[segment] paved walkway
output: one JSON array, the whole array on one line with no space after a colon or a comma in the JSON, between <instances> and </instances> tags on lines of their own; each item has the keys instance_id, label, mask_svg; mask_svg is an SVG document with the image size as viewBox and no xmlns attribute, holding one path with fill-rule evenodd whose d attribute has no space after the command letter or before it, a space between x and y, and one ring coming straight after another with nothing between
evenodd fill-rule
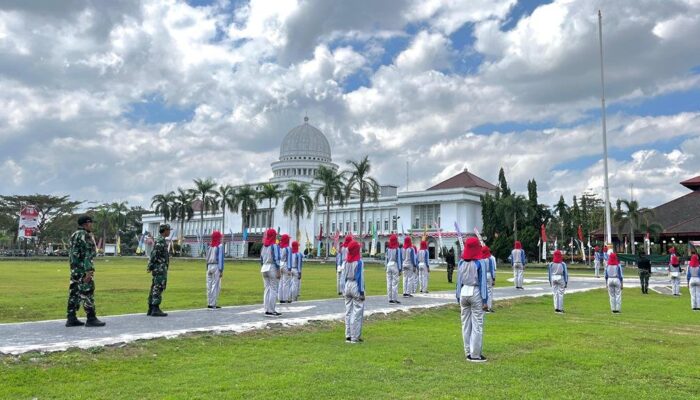
<instances>
[{"instance_id":1,"label":"paved walkway","mask_svg":"<svg viewBox=\"0 0 700 400\"><path fill-rule=\"evenodd\" d=\"M344 314L344 301L340 298L321 300L301 301L286 305L278 305L278 311L284 315L274 318L264 317L262 305L256 305L225 307L219 310L201 309L173 311L166 310L170 316L163 318L147 317L144 313L99 317L108 324L104 328L64 327L65 319L20 323L0 324L0 354L19 354L32 351L53 352L75 347L87 348L127 343L141 339L170 338L193 332L243 332L272 326L297 326L313 321L343 320ZM401 305L388 304L385 296L368 296L365 305L365 315L438 307L456 303L454 292L436 292L427 294L420 294L408 299L401 298ZM495 288L495 301L523 297L535 297L551 294L548 284L534 281L522 290L507 287ZM566 293L586 291L604 287L604 280L592 278L572 278Z\"/></svg>"}]
</instances>

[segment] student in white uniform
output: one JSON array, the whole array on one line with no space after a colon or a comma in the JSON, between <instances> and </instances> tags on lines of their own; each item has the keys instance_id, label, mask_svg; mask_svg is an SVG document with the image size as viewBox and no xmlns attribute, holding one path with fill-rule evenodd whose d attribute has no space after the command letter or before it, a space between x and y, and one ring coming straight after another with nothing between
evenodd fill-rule
<instances>
[{"instance_id":1,"label":"student in white uniform","mask_svg":"<svg viewBox=\"0 0 700 400\"><path fill-rule=\"evenodd\" d=\"M687 271L686 277L691 300L691 306L692 310L696 311L700 311L700 262L697 254L692 254Z\"/></svg>"},{"instance_id":2,"label":"student in white uniform","mask_svg":"<svg viewBox=\"0 0 700 400\"><path fill-rule=\"evenodd\" d=\"M672 249L672 252L669 263L668 268L672 289L672 294L675 296L680 296L680 278L681 270L680 261L678 257L675 253L675 249Z\"/></svg>"},{"instance_id":3,"label":"student in white uniform","mask_svg":"<svg viewBox=\"0 0 700 400\"><path fill-rule=\"evenodd\" d=\"M465 242L462 256L458 268L456 291L456 296L461 308L461 321L464 351L468 361L473 362L483 362L487 361L486 357L482 354L483 340L484 311L488 309L488 293L485 269L480 261L481 257L481 246L477 237L469 237Z\"/></svg>"},{"instance_id":4,"label":"student in white uniform","mask_svg":"<svg viewBox=\"0 0 700 400\"><path fill-rule=\"evenodd\" d=\"M594 251L594 265L595 277L599 279L600 276L599 272L603 261L603 254L600 250L600 246L595 246Z\"/></svg>"},{"instance_id":5,"label":"student in white uniform","mask_svg":"<svg viewBox=\"0 0 700 400\"><path fill-rule=\"evenodd\" d=\"M290 295L292 276L291 266L288 264L291 257L291 250L289 247L290 238L288 234L283 234L280 239L279 247L280 251L280 257L279 261L281 276L279 284L278 294L280 303L290 303L289 299Z\"/></svg>"},{"instance_id":6,"label":"student in white uniform","mask_svg":"<svg viewBox=\"0 0 700 400\"><path fill-rule=\"evenodd\" d=\"M399 243L396 234L391 234L385 254L385 262L387 286L387 294L389 302L393 304L401 304L398 300L398 293L399 279L402 269L402 252L399 248Z\"/></svg>"},{"instance_id":7,"label":"student in white uniform","mask_svg":"<svg viewBox=\"0 0 700 400\"><path fill-rule=\"evenodd\" d=\"M402 252L403 287L403 297L413 297L413 285L414 275L416 275L418 267L417 258L410 236L405 236Z\"/></svg>"},{"instance_id":8,"label":"student in white uniform","mask_svg":"<svg viewBox=\"0 0 700 400\"><path fill-rule=\"evenodd\" d=\"M216 230L211 233L211 242L206 254L207 272L206 282L207 288L207 307L211 309L218 309L222 308L218 304L218 300L221 288L221 281L224 269L224 253L222 241L222 233Z\"/></svg>"},{"instance_id":9,"label":"student in white uniform","mask_svg":"<svg viewBox=\"0 0 700 400\"><path fill-rule=\"evenodd\" d=\"M344 284L341 280L341 276L343 271L347 250L346 247L353 239L352 235L349 234L344 238L344 242L340 246L336 255L336 263L337 283L337 287L338 295L342 295L343 285Z\"/></svg>"},{"instance_id":10,"label":"student in white uniform","mask_svg":"<svg viewBox=\"0 0 700 400\"><path fill-rule=\"evenodd\" d=\"M621 311L622 294L623 286L623 277L622 270L619 264L617 256L615 253L609 253L608 258L607 265L605 269L605 279L608 290L611 309L612 313L620 313Z\"/></svg>"},{"instance_id":11,"label":"student in white uniform","mask_svg":"<svg viewBox=\"0 0 700 400\"><path fill-rule=\"evenodd\" d=\"M360 252L360 243L353 241L347 245L347 254L345 267L343 271L343 276L344 288L343 292L345 300L345 322L346 326L345 333L346 342L355 344L363 341L362 338L362 328L364 309L365 294L364 277L364 270Z\"/></svg>"},{"instance_id":12,"label":"student in white uniform","mask_svg":"<svg viewBox=\"0 0 700 400\"><path fill-rule=\"evenodd\" d=\"M488 299L487 303L488 307L487 313L494 313L493 306L493 288L495 284L496 278L496 261L495 257L491 255L489 246L482 246L481 261L483 265L487 275L487 281Z\"/></svg>"},{"instance_id":13,"label":"student in white uniform","mask_svg":"<svg viewBox=\"0 0 700 400\"><path fill-rule=\"evenodd\" d=\"M263 246L261 250L261 269L264 285L264 302L265 316L280 316L281 314L276 311L276 305L278 294L279 281L281 275L279 262L280 256L279 251L279 247L276 243L277 232L273 229L268 229L265 234L263 241Z\"/></svg>"},{"instance_id":14,"label":"student in white uniform","mask_svg":"<svg viewBox=\"0 0 700 400\"><path fill-rule=\"evenodd\" d=\"M526 264L526 260L525 253L523 249L520 241L515 241L514 248L509 256L509 260L512 264L514 277L514 285L516 289L524 290L523 283L524 285L524 271Z\"/></svg>"},{"instance_id":15,"label":"student in white uniform","mask_svg":"<svg viewBox=\"0 0 700 400\"><path fill-rule=\"evenodd\" d=\"M565 290L568 285L568 272L566 263L562 260L564 259L560 250L556 250L553 255L553 261L549 264L548 271L548 277L551 288L552 287L554 307L556 313L564 313L564 298Z\"/></svg>"},{"instance_id":16,"label":"student in white uniform","mask_svg":"<svg viewBox=\"0 0 700 400\"><path fill-rule=\"evenodd\" d=\"M427 241L423 240L420 243L420 250L418 251L419 275L420 293L428 293L428 286L430 270L429 257L429 253L428 248Z\"/></svg>"},{"instance_id":17,"label":"student in white uniform","mask_svg":"<svg viewBox=\"0 0 700 400\"><path fill-rule=\"evenodd\" d=\"M291 245L292 252L289 264L292 272L291 289L289 292L289 304L293 301L298 301L300 293L300 288L302 275L303 259L303 254L299 252L299 244L297 241L293 241Z\"/></svg>"}]
</instances>

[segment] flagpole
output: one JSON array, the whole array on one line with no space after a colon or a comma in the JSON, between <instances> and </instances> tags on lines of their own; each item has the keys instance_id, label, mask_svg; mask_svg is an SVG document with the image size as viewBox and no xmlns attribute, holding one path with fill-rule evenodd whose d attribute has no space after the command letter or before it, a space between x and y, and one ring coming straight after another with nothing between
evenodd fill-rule
<instances>
[{"instance_id":1,"label":"flagpole","mask_svg":"<svg viewBox=\"0 0 700 400\"><path fill-rule=\"evenodd\" d=\"M598 10L599 43L600 57L601 90L602 129L603 137L604 163L604 171L605 201L605 212L606 234L606 243L608 244L612 243L611 225L610 202L609 188L608 167L607 134L606 129L605 87L604 81L603 56L602 31L602 14L600 10Z\"/></svg>"}]
</instances>

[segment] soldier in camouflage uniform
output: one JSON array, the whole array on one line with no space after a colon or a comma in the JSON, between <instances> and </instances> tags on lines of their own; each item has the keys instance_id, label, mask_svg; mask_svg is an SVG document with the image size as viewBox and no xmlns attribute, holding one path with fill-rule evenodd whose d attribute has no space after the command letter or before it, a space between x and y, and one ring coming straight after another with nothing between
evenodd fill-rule
<instances>
[{"instance_id":1,"label":"soldier in camouflage uniform","mask_svg":"<svg viewBox=\"0 0 700 400\"><path fill-rule=\"evenodd\" d=\"M170 226L167 224L162 224L159 228L160 235L156 240L148 262L147 271L152 274L152 283L148 299L149 308L147 315L155 317L164 317L168 315L162 311L159 307L162 301L162 292L166 289L167 279L167 274L169 266L169 260L168 247L166 239L170 234Z\"/></svg>"},{"instance_id":2,"label":"soldier in camouflage uniform","mask_svg":"<svg viewBox=\"0 0 700 400\"><path fill-rule=\"evenodd\" d=\"M66 327L82 326L97 327L105 326L105 322L100 321L96 316L94 297L95 284L93 279L94 273L93 259L96 255L96 247L92 233L92 220L90 216L83 215L78 218L79 229L71 235L69 257L71 275L70 280ZM87 316L86 324L77 319L76 314L82 304Z\"/></svg>"}]
</instances>

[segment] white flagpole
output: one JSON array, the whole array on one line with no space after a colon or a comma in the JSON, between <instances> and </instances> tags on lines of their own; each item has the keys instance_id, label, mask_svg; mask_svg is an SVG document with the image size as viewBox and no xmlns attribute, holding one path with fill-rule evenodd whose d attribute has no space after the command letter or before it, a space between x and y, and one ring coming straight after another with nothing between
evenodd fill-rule
<instances>
[{"instance_id":1,"label":"white flagpole","mask_svg":"<svg viewBox=\"0 0 700 400\"><path fill-rule=\"evenodd\" d=\"M605 205L606 240L606 243L612 243L611 225L610 202L608 174L608 158L607 143L606 120L605 91L603 62L602 27L602 13L598 9L599 35L600 65L601 79L601 98L602 120L603 145L604 155L604 165Z\"/></svg>"}]
</instances>

